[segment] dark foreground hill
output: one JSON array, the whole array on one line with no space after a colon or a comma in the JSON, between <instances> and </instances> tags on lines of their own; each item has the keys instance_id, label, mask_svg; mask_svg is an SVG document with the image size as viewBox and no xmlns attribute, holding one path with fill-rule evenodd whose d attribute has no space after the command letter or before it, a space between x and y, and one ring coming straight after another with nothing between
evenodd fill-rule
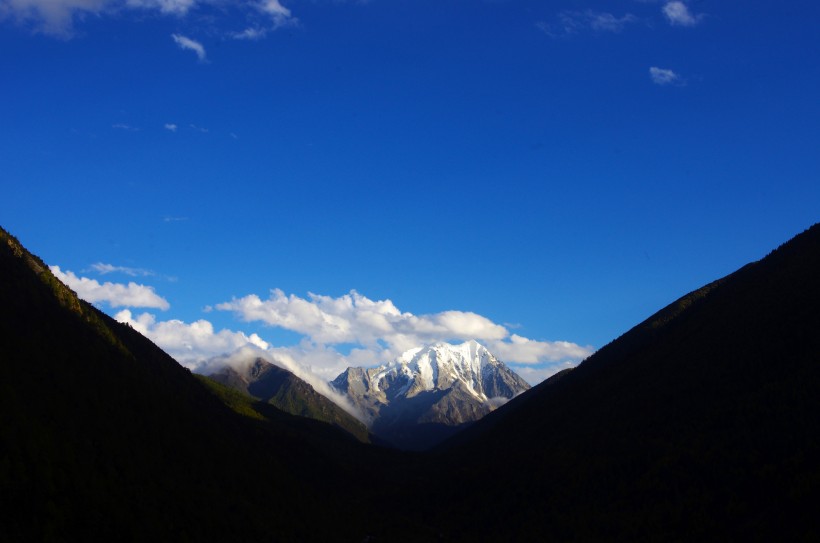
<instances>
[{"instance_id":1,"label":"dark foreground hill","mask_svg":"<svg viewBox=\"0 0 820 543\"><path fill-rule=\"evenodd\" d=\"M761 260L677 300L590 357L577 368L549 380L485 418L452 443L446 458L456 475L450 479L455 487L462 486L458 519L486 506L491 495L493 514L520 528L516 534L548 539L810 540L820 536L817 508L820 498L820 226L815 226ZM472 523L453 537L506 538L510 531L489 519ZM503 476L485 477L476 485L475 470L491 461L504 467Z\"/></svg>"},{"instance_id":2,"label":"dark foreground hill","mask_svg":"<svg viewBox=\"0 0 820 543\"><path fill-rule=\"evenodd\" d=\"M231 391L215 385L208 387L137 332L113 320L81 300L54 278L42 261L28 253L15 239L0 229L0 496L0 541L61 541L70 540L129 541L293 541L319 537L356 538L362 529L355 517L360 508L356 494L346 491L359 476L354 464L368 461L372 451L329 425L283 413L272 407L231 396ZM247 414L243 417L227 407L226 403Z\"/></svg>"}]
</instances>

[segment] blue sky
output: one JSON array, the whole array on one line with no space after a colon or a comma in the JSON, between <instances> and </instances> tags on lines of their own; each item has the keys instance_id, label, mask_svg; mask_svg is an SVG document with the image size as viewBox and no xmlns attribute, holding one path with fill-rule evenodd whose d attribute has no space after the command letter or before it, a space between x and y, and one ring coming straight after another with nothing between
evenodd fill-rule
<instances>
[{"instance_id":1,"label":"blue sky","mask_svg":"<svg viewBox=\"0 0 820 543\"><path fill-rule=\"evenodd\" d=\"M668 302L763 255L818 220L820 205L820 37L816 2L594 1L295 0L236 2L193 0L0 0L0 223L107 312L130 322L191 367L250 342L329 377L348 363L373 364L415 342L477 338L533 382L601 347Z\"/></svg>"}]
</instances>

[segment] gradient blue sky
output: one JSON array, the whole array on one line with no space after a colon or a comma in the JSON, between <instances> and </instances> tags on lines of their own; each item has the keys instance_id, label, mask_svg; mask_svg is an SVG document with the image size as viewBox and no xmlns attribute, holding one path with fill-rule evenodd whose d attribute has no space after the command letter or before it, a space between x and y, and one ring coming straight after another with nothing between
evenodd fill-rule
<instances>
[{"instance_id":1,"label":"gradient blue sky","mask_svg":"<svg viewBox=\"0 0 820 543\"><path fill-rule=\"evenodd\" d=\"M812 1L587 1L297 0L234 2L195 0L0 0L0 223L50 264L100 284L98 305L114 316L127 308L151 337L183 359L185 349L200 357L236 348L252 334L323 375L333 375L352 352L358 364L392 354L409 341L465 340L473 328L533 383L601 346L679 296L758 258L820 218L820 5ZM162 307L122 301L129 282L152 288ZM201 345L182 338L198 320ZM206 321L223 334L223 343L209 339ZM389 299L402 316L381 303Z\"/></svg>"}]
</instances>

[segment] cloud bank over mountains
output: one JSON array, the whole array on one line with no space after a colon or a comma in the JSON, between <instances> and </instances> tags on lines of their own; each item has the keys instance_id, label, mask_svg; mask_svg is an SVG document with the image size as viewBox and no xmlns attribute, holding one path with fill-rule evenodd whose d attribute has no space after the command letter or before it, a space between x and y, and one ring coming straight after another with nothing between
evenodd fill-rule
<instances>
[{"instance_id":1,"label":"cloud bank over mountains","mask_svg":"<svg viewBox=\"0 0 820 543\"><path fill-rule=\"evenodd\" d=\"M319 353L327 366L342 369L349 365L373 365L392 360L408 349L441 341L460 342L476 339L506 362L516 365L554 365L569 361L576 363L592 353L592 348L565 341L536 341L510 332L506 327L474 312L452 310L420 315L400 311L391 300L372 300L355 291L336 297L310 293L306 299L274 288L266 301L254 294L216 305L216 309L231 312L239 319L248 322L257 322L299 333L304 337L300 350L301 357L317 359ZM336 345L357 345L345 360L333 363ZM354 358L355 362L347 363L347 358Z\"/></svg>"},{"instance_id":2,"label":"cloud bank over mountains","mask_svg":"<svg viewBox=\"0 0 820 543\"><path fill-rule=\"evenodd\" d=\"M391 300L373 300L355 291L336 297L310 293L306 298L273 289L266 300L252 294L214 305L213 309L229 313L241 322L256 323L297 333L302 337L297 345L274 346L258 334L226 329L217 330L209 320L201 319L189 323L176 319L160 320L150 312L134 312L135 308L169 310L170 304L149 286L133 283L104 283L52 266L52 271L82 298L92 303L103 303L113 308L125 307L114 315L117 320L130 325L153 341L190 370L203 372L212 369L215 361L226 360L234 353L252 351L265 354L265 358L307 379L331 380L349 366L373 366L390 361L408 349L441 341L458 342L474 339L482 343L492 352L517 369L531 382L535 383L566 367L574 365L593 352L593 348L566 341L544 341L531 339L510 332L508 328L474 312L454 310L418 315L400 310ZM104 265L93 268L102 274L114 269L132 272L131 268Z\"/></svg>"}]
</instances>

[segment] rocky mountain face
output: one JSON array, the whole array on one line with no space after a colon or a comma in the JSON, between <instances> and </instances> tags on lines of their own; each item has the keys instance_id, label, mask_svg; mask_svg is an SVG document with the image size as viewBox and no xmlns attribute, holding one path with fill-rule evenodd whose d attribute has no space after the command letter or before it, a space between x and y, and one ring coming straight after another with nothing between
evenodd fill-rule
<instances>
[{"instance_id":1,"label":"rocky mountain face","mask_svg":"<svg viewBox=\"0 0 820 543\"><path fill-rule=\"evenodd\" d=\"M429 448L490 413L494 408L530 388L528 384L481 345L473 340L460 345L441 343L426 347L409 350L390 363L374 368L349 368L332 382L332 386L349 397L371 420L371 432L401 449L420 450Z\"/></svg>"},{"instance_id":2,"label":"rocky mountain face","mask_svg":"<svg viewBox=\"0 0 820 543\"><path fill-rule=\"evenodd\" d=\"M229 387L238 390L291 414L310 418L331 424L345 430L362 442L369 442L367 427L317 391L309 384L292 373L261 358L255 358L234 366L227 366L207 377Z\"/></svg>"}]
</instances>

